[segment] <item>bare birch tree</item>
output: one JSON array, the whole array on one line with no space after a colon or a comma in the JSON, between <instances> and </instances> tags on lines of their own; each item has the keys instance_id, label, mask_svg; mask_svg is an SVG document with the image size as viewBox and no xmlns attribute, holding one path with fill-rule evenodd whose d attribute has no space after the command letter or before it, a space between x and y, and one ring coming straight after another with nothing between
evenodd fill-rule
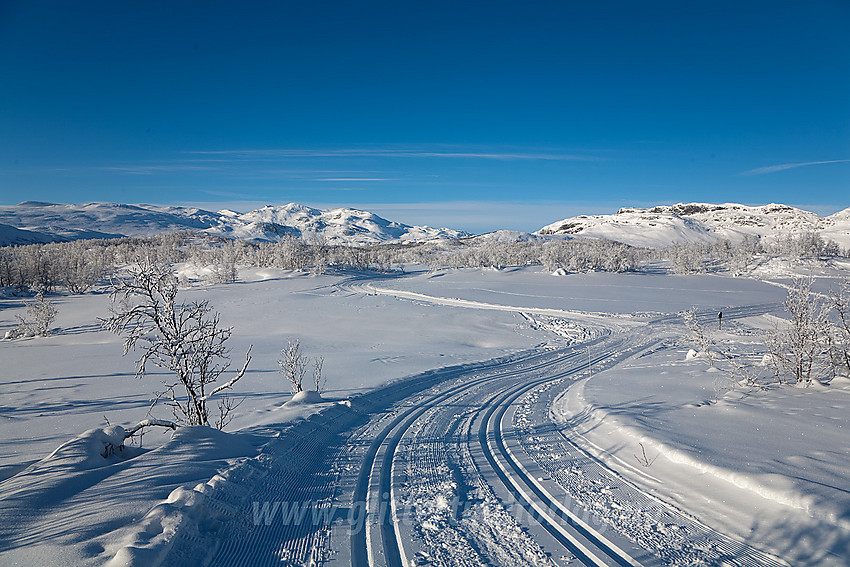
<instances>
[{"instance_id":1,"label":"bare birch tree","mask_svg":"<svg viewBox=\"0 0 850 567\"><path fill-rule=\"evenodd\" d=\"M113 287L111 317L101 320L106 328L124 337L124 355L138 347L144 352L137 362L137 376L142 377L146 372L149 363L171 372L171 378L163 381L164 390L156 394L154 405L161 402L170 407L175 420L180 424L214 426L221 430L229 421L231 412L238 404L225 392L243 377L251 360L251 347L247 350L245 363L228 381L219 383L219 379L230 367L229 350L225 344L232 334L232 328L221 328L218 313L213 311L207 301L177 304L178 282L170 267L163 264L145 261L126 278L117 280ZM218 401L218 416L212 423L208 403L214 397Z\"/></svg>"},{"instance_id":2,"label":"bare birch tree","mask_svg":"<svg viewBox=\"0 0 850 567\"><path fill-rule=\"evenodd\" d=\"M281 358L278 362L284 377L292 389L293 393L297 393L303 391L304 387L303 382L306 376L311 363L313 367L312 377L314 386L317 392L321 392L324 387L323 366L324 359L320 357L312 359L304 354L301 348L300 341L290 339L286 347L281 350Z\"/></svg>"}]
</instances>

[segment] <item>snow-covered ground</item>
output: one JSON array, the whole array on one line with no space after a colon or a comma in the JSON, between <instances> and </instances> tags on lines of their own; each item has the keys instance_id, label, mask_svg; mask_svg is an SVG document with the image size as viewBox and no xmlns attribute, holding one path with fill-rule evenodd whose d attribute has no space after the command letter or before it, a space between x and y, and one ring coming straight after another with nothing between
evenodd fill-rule
<instances>
[{"instance_id":1,"label":"snow-covered ground","mask_svg":"<svg viewBox=\"0 0 850 567\"><path fill-rule=\"evenodd\" d=\"M229 564L252 548L258 556L241 564L305 557L342 565L360 561L358 542L335 522L308 534L266 531L255 507L301 490L324 502L349 507L357 500L361 463L371 463L363 490L378 500L386 487L394 511L412 503L421 507L393 530L370 527L363 542L374 563L395 545L402 557L462 563L569 564L582 555L562 549L544 522L518 515L508 501L536 481L546 494L570 496L576 510L591 510L606 540L644 564L721 562L719 549L759 549L776 557L762 561L754 554L750 564L847 564L850 557L850 444L850 379L804 389L773 386L764 390L735 385L698 359L687 360L679 312L695 306L709 318L719 310L727 314L716 340L759 361L760 335L781 315L786 283L709 275L603 274L550 275L539 267L428 272L412 265L405 274L344 273L319 276L244 268L237 283L181 290L184 300L208 299L226 325L233 325L232 354L235 364L253 344L253 361L235 393L245 398L226 434L201 428L146 433L143 445L101 457L115 425L127 426L145 417L159 375L135 378L132 354L122 358L120 338L100 329L95 317L108 315L107 293L52 297L59 310L54 336L0 341L0 564ZM288 338L298 338L308 356L324 356L325 404L283 404L291 397L276 364ZM665 522L646 513L640 521L622 521L627 490L666 510ZM0 298L0 335L25 309L21 297ZM610 479L595 487L579 456L602 465ZM839 265L826 271L818 289L830 287L845 274ZM452 515L451 498L463 498L469 506ZM516 472L536 469L533 481ZM306 417L321 409L324 421Z\"/></svg>"}]
</instances>

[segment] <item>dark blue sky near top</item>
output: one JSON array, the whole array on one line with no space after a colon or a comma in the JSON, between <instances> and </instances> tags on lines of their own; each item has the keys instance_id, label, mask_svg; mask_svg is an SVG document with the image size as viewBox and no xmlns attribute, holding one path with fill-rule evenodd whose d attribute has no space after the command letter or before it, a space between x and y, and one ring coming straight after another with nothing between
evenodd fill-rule
<instances>
[{"instance_id":1,"label":"dark blue sky near top","mask_svg":"<svg viewBox=\"0 0 850 567\"><path fill-rule=\"evenodd\" d=\"M829 214L850 205L850 5L845 2L329 2L49 2L0 0L0 204L30 200L62 202L119 201L246 209L265 204L356 205L407 222L442 224L478 231L504 227L532 230L570 214L613 211L620 206L692 201L761 203L786 202Z\"/></svg>"}]
</instances>

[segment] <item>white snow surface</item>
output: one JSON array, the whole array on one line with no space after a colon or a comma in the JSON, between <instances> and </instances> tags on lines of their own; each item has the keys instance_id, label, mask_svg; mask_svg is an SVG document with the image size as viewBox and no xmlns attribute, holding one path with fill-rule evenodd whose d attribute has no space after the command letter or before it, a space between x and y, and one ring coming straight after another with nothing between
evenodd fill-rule
<instances>
[{"instance_id":1,"label":"white snow surface","mask_svg":"<svg viewBox=\"0 0 850 567\"><path fill-rule=\"evenodd\" d=\"M826 239L834 241L844 248L850 247L850 213L847 209L826 217L820 217L814 213L781 204L750 206L738 204L682 203L670 206L658 206L650 208L622 208L614 215L583 215L562 220L548 225L539 230L538 234L572 235L576 237L603 238L643 247L662 248L674 243L715 242L721 240L739 241L746 236L760 237L769 240L795 233L816 232Z\"/></svg>"},{"instance_id":2,"label":"white snow surface","mask_svg":"<svg viewBox=\"0 0 850 567\"><path fill-rule=\"evenodd\" d=\"M226 516L246 511L229 509L211 494L243 491L260 448L274 438L285 442L287 424L381 385L429 370L587 339L603 329L637 336L651 329L658 344L620 364L570 385L552 408L557 422L575 440L625 479L723 533L775 553L796 565L842 565L850 556L850 443L850 378L806 389L726 387L727 382L698 358L686 359L687 347L677 342L684 331L675 313L694 306L710 312L755 306L770 313L727 322L715 338L759 361L758 333L777 322L786 289L770 282L708 275L682 276L592 273L554 277L538 268L472 269L431 273L411 265L406 274L347 273L315 276L269 269L242 269L236 284L194 287L180 292L184 300L209 299L225 325L233 325L232 352L235 367L252 343L254 360L234 392L245 399L227 433L198 427L145 434L143 447L131 446L104 457L100 453L128 427L144 418L161 376L154 371L141 380L134 377L133 355L121 358L120 338L101 330L94 318L107 315L109 295L53 296L59 311L55 336L0 341L0 518L0 565L157 565L179 533L204 540ZM307 356L324 356L325 402L286 404L291 396L276 364L287 338L299 338ZM0 298L0 336L26 310L21 298ZM847 272L832 270L818 280L824 290ZM653 463L646 468L635 462L642 442Z\"/></svg>"},{"instance_id":3,"label":"white snow surface","mask_svg":"<svg viewBox=\"0 0 850 567\"><path fill-rule=\"evenodd\" d=\"M227 210L213 212L195 208L148 205L133 205L112 203L58 204L28 201L14 206L0 206L0 223L29 232L23 233L0 229L0 245L31 243L24 240L29 237L34 242L88 238L110 238L120 236L147 236L183 230L202 231L221 236L262 241L277 241L286 236L294 236L309 239L321 239L330 244L371 244L383 242L408 242L469 236L465 232L442 228L411 226L389 221L371 213L348 208L320 210L293 203L282 206L268 206L243 214Z\"/></svg>"}]
</instances>

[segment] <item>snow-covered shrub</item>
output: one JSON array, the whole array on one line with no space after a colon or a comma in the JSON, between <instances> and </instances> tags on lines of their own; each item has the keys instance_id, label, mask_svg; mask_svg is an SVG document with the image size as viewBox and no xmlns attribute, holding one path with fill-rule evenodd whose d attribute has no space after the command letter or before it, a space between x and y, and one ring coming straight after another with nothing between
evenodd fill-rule
<instances>
[{"instance_id":1,"label":"snow-covered shrub","mask_svg":"<svg viewBox=\"0 0 850 567\"><path fill-rule=\"evenodd\" d=\"M823 299L812 293L811 288L813 282L811 278L797 278L791 284L784 305L791 318L783 327L777 328L769 334L767 346L777 379L783 383L790 377L796 384L807 384L825 372L829 364L829 346L830 342L829 307Z\"/></svg>"},{"instance_id":2,"label":"snow-covered shrub","mask_svg":"<svg viewBox=\"0 0 850 567\"><path fill-rule=\"evenodd\" d=\"M720 372L714 384L716 397L720 397L724 393L741 385L752 386L757 386L761 372L758 368L747 362L747 357L738 353L734 353L721 342L715 339L711 330L707 328L700 322L695 307L682 313L683 320L690 333L682 340L687 345L694 346L686 353L686 360L700 360L709 365L710 369Z\"/></svg>"},{"instance_id":3,"label":"snow-covered shrub","mask_svg":"<svg viewBox=\"0 0 850 567\"><path fill-rule=\"evenodd\" d=\"M178 280L169 266L157 263L142 262L137 269L131 270L130 277L117 280L114 285L110 318L100 320L106 328L124 337L124 355L141 343L142 355L138 361L137 376L144 376L148 362L171 372L172 378L163 382L165 390L156 394L156 403L161 401L171 408L174 418L181 424L210 426L210 411L207 404L214 396L218 401L218 417L213 424L220 430L229 422L229 414L237 405L225 392L243 377L251 360L249 348L243 365L228 382L218 383L218 378L230 368L229 350L226 345L233 328L220 328L219 313L214 312L207 301L177 304Z\"/></svg>"},{"instance_id":4,"label":"snow-covered shrub","mask_svg":"<svg viewBox=\"0 0 850 567\"><path fill-rule=\"evenodd\" d=\"M43 291L39 291L36 296L35 300L27 303L27 315L31 320L30 324L35 334L39 336L46 336L50 334L51 330L51 326L55 319L57 314L57 310L51 301L45 298Z\"/></svg>"},{"instance_id":5,"label":"snow-covered shrub","mask_svg":"<svg viewBox=\"0 0 850 567\"><path fill-rule=\"evenodd\" d=\"M27 301L27 318L17 315L18 325L14 329L7 331L4 338L9 339L38 336L45 336L49 335L52 329L52 324L57 316L57 310L51 301L44 297L44 292L40 290L33 301Z\"/></svg>"}]
</instances>

